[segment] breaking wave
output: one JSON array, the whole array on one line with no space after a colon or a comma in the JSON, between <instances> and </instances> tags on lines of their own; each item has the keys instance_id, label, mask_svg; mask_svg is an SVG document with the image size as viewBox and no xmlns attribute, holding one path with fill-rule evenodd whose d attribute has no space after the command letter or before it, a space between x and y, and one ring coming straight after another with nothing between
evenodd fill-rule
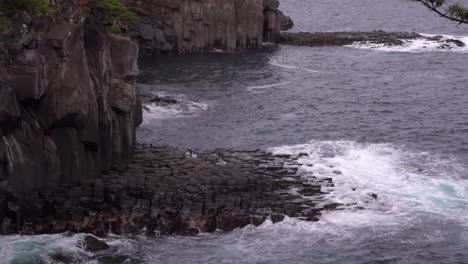
<instances>
[{"instance_id":1,"label":"breaking wave","mask_svg":"<svg viewBox=\"0 0 468 264\"><path fill-rule=\"evenodd\" d=\"M347 46L350 47L360 49L368 49L387 52L403 52L418 53L427 52L442 51L440 52L447 51L464 53L468 53L468 36L436 35L430 34L420 34L429 38L422 38L410 40L402 40L404 45L390 45L386 44L364 43L359 42ZM454 40L462 42L466 45L460 46L453 42L447 42L447 40ZM437 38L438 36L442 38L438 39L429 39L432 38Z\"/></svg>"}]
</instances>

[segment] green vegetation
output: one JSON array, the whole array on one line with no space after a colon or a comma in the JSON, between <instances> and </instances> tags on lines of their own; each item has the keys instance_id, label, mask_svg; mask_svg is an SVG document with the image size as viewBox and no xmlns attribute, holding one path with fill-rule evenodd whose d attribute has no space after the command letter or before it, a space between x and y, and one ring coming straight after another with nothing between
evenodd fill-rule
<instances>
[{"instance_id":1,"label":"green vegetation","mask_svg":"<svg viewBox=\"0 0 468 264\"><path fill-rule=\"evenodd\" d=\"M119 26L115 25L111 26L110 25L107 29L109 33L116 34L121 34L122 32L122 31Z\"/></svg>"},{"instance_id":2,"label":"green vegetation","mask_svg":"<svg viewBox=\"0 0 468 264\"><path fill-rule=\"evenodd\" d=\"M55 7L50 3L46 0L0 0L0 34L8 31L11 29L10 20L9 18L14 16L20 13L24 12L28 13L31 17L36 17L44 15L54 15L57 11Z\"/></svg>"},{"instance_id":3,"label":"green vegetation","mask_svg":"<svg viewBox=\"0 0 468 264\"><path fill-rule=\"evenodd\" d=\"M420 2L430 9L438 14L443 17L462 24L468 24L468 9L459 4L451 2L450 0L415 0Z\"/></svg>"},{"instance_id":4,"label":"green vegetation","mask_svg":"<svg viewBox=\"0 0 468 264\"><path fill-rule=\"evenodd\" d=\"M10 22L5 17L1 17L0 15L0 33L3 33L9 31L11 27L10 26Z\"/></svg>"},{"instance_id":5,"label":"green vegetation","mask_svg":"<svg viewBox=\"0 0 468 264\"><path fill-rule=\"evenodd\" d=\"M25 12L32 16L51 15L57 12L55 8L52 4L45 0L0 0L0 10L1 16L6 17L11 17L21 12Z\"/></svg>"},{"instance_id":6,"label":"green vegetation","mask_svg":"<svg viewBox=\"0 0 468 264\"><path fill-rule=\"evenodd\" d=\"M137 15L131 11L123 4L121 0L95 0L95 7L102 9L106 17L111 19L118 20L133 21L137 19Z\"/></svg>"}]
</instances>

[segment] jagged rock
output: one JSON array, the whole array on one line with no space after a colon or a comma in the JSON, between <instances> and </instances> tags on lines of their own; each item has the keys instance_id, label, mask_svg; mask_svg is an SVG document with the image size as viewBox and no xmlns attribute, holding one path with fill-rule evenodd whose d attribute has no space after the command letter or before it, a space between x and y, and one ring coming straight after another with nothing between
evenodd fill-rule
<instances>
[{"instance_id":1,"label":"jagged rock","mask_svg":"<svg viewBox=\"0 0 468 264\"><path fill-rule=\"evenodd\" d=\"M156 96L149 101L156 104L156 105L165 106L176 104L179 102L175 99L171 97L165 96Z\"/></svg>"},{"instance_id":2,"label":"jagged rock","mask_svg":"<svg viewBox=\"0 0 468 264\"><path fill-rule=\"evenodd\" d=\"M286 16L282 11L280 14L281 26L281 30L285 31L290 29L294 27L295 24L291 18L292 17Z\"/></svg>"},{"instance_id":3,"label":"jagged rock","mask_svg":"<svg viewBox=\"0 0 468 264\"><path fill-rule=\"evenodd\" d=\"M448 43L452 43L459 47L465 47L465 43L463 41L455 39L449 39L445 41Z\"/></svg>"},{"instance_id":4,"label":"jagged rock","mask_svg":"<svg viewBox=\"0 0 468 264\"><path fill-rule=\"evenodd\" d=\"M84 250L92 252L96 252L106 250L110 248L110 246L104 241L98 239L93 236L86 236L82 242L82 246Z\"/></svg>"},{"instance_id":5,"label":"jagged rock","mask_svg":"<svg viewBox=\"0 0 468 264\"><path fill-rule=\"evenodd\" d=\"M394 32L373 31L369 32L318 32L314 33L304 32L294 33L284 32L281 37L281 44L290 45L310 46L314 47L327 46L340 46L349 45L358 42L366 42L378 44L397 45L402 45L404 40L422 38L423 36L416 33Z\"/></svg>"},{"instance_id":6,"label":"jagged rock","mask_svg":"<svg viewBox=\"0 0 468 264\"><path fill-rule=\"evenodd\" d=\"M453 48L453 45L464 48L465 44L463 41L455 39L444 39L444 37L440 35L434 36L424 36L416 33L398 32L372 31L369 32L318 32L314 33L304 32L294 33L286 32L282 33L281 39L281 43L287 45L293 45L317 47L326 46L342 46L357 43L364 43L381 44L391 46L396 46L405 45L405 41L419 39L436 42L439 44L438 49L448 49Z\"/></svg>"}]
</instances>

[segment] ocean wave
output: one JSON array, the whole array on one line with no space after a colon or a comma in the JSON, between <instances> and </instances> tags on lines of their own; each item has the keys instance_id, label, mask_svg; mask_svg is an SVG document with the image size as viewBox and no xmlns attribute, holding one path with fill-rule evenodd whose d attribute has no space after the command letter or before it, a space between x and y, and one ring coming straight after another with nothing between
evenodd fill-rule
<instances>
[{"instance_id":1,"label":"ocean wave","mask_svg":"<svg viewBox=\"0 0 468 264\"><path fill-rule=\"evenodd\" d=\"M199 102L186 100L182 100L178 99L177 103L170 105L166 105L162 106L155 103L148 103L143 105L143 124L157 120L170 119L174 118L178 118L186 116L191 116L200 113L209 109L210 104L206 102Z\"/></svg>"},{"instance_id":2,"label":"ocean wave","mask_svg":"<svg viewBox=\"0 0 468 264\"><path fill-rule=\"evenodd\" d=\"M468 180L461 177L467 173L466 168L455 158L442 157L434 154L409 150L403 147L390 144L368 144L349 141L312 141L306 144L278 147L270 149L274 154L305 154L298 160L302 165L299 170L305 177L332 178L334 183L334 187L329 187L326 200L346 205L346 210L327 213L322 217L322 221L352 225L398 224L408 223L408 218L417 218L429 214L433 217L468 223Z\"/></svg>"},{"instance_id":3,"label":"ocean wave","mask_svg":"<svg viewBox=\"0 0 468 264\"><path fill-rule=\"evenodd\" d=\"M249 86L245 89L247 89L247 91L251 91L259 89L273 88L274 87L283 86L292 84L292 82L281 82L283 83L278 83L266 85L256 86Z\"/></svg>"},{"instance_id":4,"label":"ocean wave","mask_svg":"<svg viewBox=\"0 0 468 264\"><path fill-rule=\"evenodd\" d=\"M281 64L276 60L271 60L273 61L268 62L268 64L278 67L287 69L298 70L314 73L320 72L319 71L306 68L303 68L291 65Z\"/></svg>"},{"instance_id":5,"label":"ocean wave","mask_svg":"<svg viewBox=\"0 0 468 264\"><path fill-rule=\"evenodd\" d=\"M364 43L359 42L346 46L348 47L360 49L368 49L387 52L404 52L415 53L430 52L439 51L443 52L447 51L464 53L468 53L468 36L437 35L431 34L419 34L427 38L423 38L408 40L402 40L404 44L400 45L377 44L368 42ZM465 47L461 47L451 42L446 41L451 39L460 41L465 43ZM442 36L441 40L431 39L438 36Z\"/></svg>"}]
</instances>

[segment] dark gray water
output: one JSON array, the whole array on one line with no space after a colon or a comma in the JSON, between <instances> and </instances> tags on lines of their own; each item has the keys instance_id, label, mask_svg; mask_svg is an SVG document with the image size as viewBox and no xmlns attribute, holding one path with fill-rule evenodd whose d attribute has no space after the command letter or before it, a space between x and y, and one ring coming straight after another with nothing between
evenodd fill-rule
<instances>
[{"instance_id":1,"label":"dark gray water","mask_svg":"<svg viewBox=\"0 0 468 264\"><path fill-rule=\"evenodd\" d=\"M240 149L264 148L276 153L309 153L300 161L306 165L299 170L305 176L332 177L336 187L326 199L342 203L354 203L366 209L357 211L351 209L324 214L318 223L308 223L290 219L275 225L269 222L257 228L249 227L229 233L204 234L196 237L170 237L154 239L113 237L108 239L115 251L101 255L86 254L74 246L81 236L67 236L8 237L0 239L0 258L11 263L31 263L52 252L64 252L90 263L468 263L468 71L468 49L464 48L442 51L423 41L416 41L400 48L359 45L351 47L316 48L284 46L274 50L159 57L142 59L140 80L143 97L147 100L157 94L176 97L181 104L166 109L146 103L145 122L138 131L138 140L143 143L164 144L193 149L235 148ZM468 26L458 26L437 16L411 0L282 0L283 9L297 22L296 31L375 30L404 31L455 36L468 44ZM370 192L378 194L378 200L369 199ZM341 170L341 175L334 174L333 170Z\"/></svg>"}]
</instances>

